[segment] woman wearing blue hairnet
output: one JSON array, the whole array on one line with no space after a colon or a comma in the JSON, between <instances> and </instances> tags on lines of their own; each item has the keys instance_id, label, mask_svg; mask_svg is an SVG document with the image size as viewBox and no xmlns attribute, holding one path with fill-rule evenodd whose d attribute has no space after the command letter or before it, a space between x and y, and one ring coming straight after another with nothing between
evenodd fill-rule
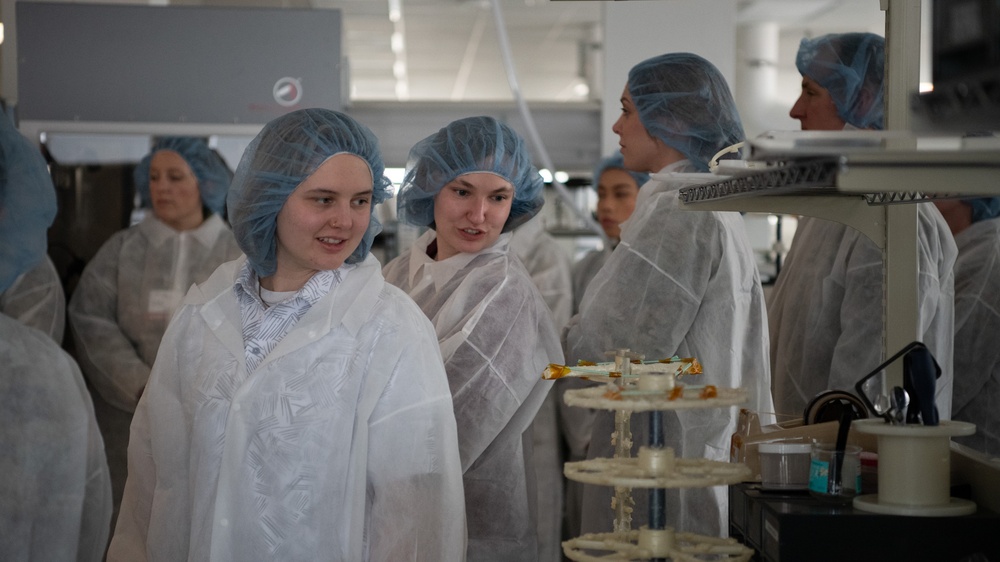
<instances>
[{"instance_id":1,"label":"woman wearing blue hairnet","mask_svg":"<svg viewBox=\"0 0 1000 562\"><path fill-rule=\"evenodd\" d=\"M101 437L88 393L77 363L46 334L25 325L4 313L0 315L0 438L0 560L69 560L98 562L102 560L107 543L112 506L110 481ZM0 293L8 289L13 281L45 258L46 232L56 215L56 195L44 160L39 151L21 136L4 114L0 116L0 241Z\"/></svg>"},{"instance_id":2,"label":"woman wearing blue hairnet","mask_svg":"<svg viewBox=\"0 0 1000 562\"><path fill-rule=\"evenodd\" d=\"M373 216L374 206L389 196L380 150L372 132L341 112L305 108L270 121L245 150L228 196L229 219L245 257L220 266L207 281L192 288L170 324L133 422L125 496L108 560L318 561L462 560L465 547L464 506L455 422L446 377L429 322L405 294L383 281L380 264L368 251L381 226Z\"/></svg>"},{"instance_id":3,"label":"woman wearing blue hairnet","mask_svg":"<svg viewBox=\"0 0 1000 562\"><path fill-rule=\"evenodd\" d=\"M540 378L547 364L563 362L556 328L542 298L521 262L509 252L510 230L534 216L543 205L542 181L521 138L512 129L490 117L470 117L453 122L411 148L408 169L398 196L398 217L408 224L431 227L411 247L383 268L387 280L408 292L432 322L443 357L454 402L464 482L469 535L468 560L526 561L538 559L535 475L531 425L552 384Z\"/></svg>"},{"instance_id":4,"label":"woman wearing blue hairnet","mask_svg":"<svg viewBox=\"0 0 1000 562\"><path fill-rule=\"evenodd\" d=\"M829 389L852 391L858 379L882 362L883 259L881 249L863 234L841 223L802 216L768 305L768 314L774 402L779 414L801 416L815 396ZM802 76L802 93L789 114L800 121L803 130L883 129L884 115L883 91L885 39L870 33L844 33L802 40L795 62ZM950 418L952 395L954 262L958 251L941 213L931 203L917 203L918 320L921 337L943 370L937 385L937 406L942 419Z\"/></svg>"},{"instance_id":5,"label":"woman wearing blue hairnet","mask_svg":"<svg viewBox=\"0 0 1000 562\"><path fill-rule=\"evenodd\" d=\"M707 173L714 154L743 140L743 130L735 103L721 73L709 61L690 53L671 53L645 60L631 69L621 98L622 113L612 129L620 138L620 149L626 169L653 174L640 190L635 211L621 229L621 241L589 285L566 337L568 362L606 360L604 352L625 347L655 360L676 355L698 358L704 367L703 382L719 386L745 388L750 396L746 407L761 412L771 412L767 337L763 295L755 260L739 213L680 210L678 189L716 179ZM664 439L678 456L728 461L731 434L736 430L736 407L727 410L665 411ZM725 487L667 491L667 524L675 529L717 536L726 531L727 501ZM612 531L611 488L584 486L583 532ZM614 432L614 414L598 411L587 457L612 457L614 449L608 437ZM648 513L645 494L634 494L633 529L645 523ZM633 443L648 443L648 428L632 419Z\"/></svg>"},{"instance_id":6,"label":"woman wearing blue hairnet","mask_svg":"<svg viewBox=\"0 0 1000 562\"><path fill-rule=\"evenodd\" d=\"M640 187L648 181L649 175L643 172L634 172L626 169L620 152L599 161L593 172L591 185L597 192L598 199L596 217L610 243L602 248L592 250L575 263L572 270L573 286L573 313L577 314L587 286L611 255L620 240L622 226L634 211ZM593 413L581 408L570 407L559 401L559 410L562 434L567 450L567 461L585 460L593 426ZM583 485L577 482L567 481L565 498L566 536L573 537L580 535ZM554 382L560 395L566 390L578 385L572 379L560 379Z\"/></svg>"},{"instance_id":7,"label":"woman wearing blue hairnet","mask_svg":"<svg viewBox=\"0 0 1000 562\"><path fill-rule=\"evenodd\" d=\"M955 277L954 284L954 375L952 419L975 423L975 435L952 438L995 459L1000 455L1000 378L1000 296L1000 197L936 201L935 206L941 211L953 234L958 250L958 256L954 266Z\"/></svg>"},{"instance_id":8,"label":"woman wearing blue hairnet","mask_svg":"<svg viewBox=\"0 0 1000 562\"><path fill-rule=\"evenodd\" d=\"M592 177L592 187L596 190L598 198L596 213L596 218L610 242L610 246L591 251L574 264L572 272L573 282L573 314L577 313L584 293L591 280L605 262L620 239L622 224L630 217L634 210L640 187L648 181L649 175L643 172L635 172L625 168L623 159L620 152L601 160L595 168Z\"/></svg>"},{"instance_id":9,"label":"woman wearing blue hairnet","mask_svg":"<svg viewBox=\"0 0 1000 562\"><path fill-rule=\"evenodd\" d=\"M107 449L116 509L120 502L126 475L126 455L131 415L145 386L167 324L190 285L205 280L217 266L241 254L230 230L221 217L232 173L202 139L172 137L159 140L135 169L134 182L142 199L152 204L152 211L141 223L114 234L88 263L71 298L68 308L76 355L85 376L94 389L95 406Z\"/></svg>"}]
</instances>

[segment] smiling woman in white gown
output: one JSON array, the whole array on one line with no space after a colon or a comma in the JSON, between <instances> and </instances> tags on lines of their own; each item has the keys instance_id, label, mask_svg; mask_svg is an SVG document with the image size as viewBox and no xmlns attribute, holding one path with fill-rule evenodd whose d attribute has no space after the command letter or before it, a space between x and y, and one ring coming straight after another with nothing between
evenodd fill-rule
<instances>
[{"instance_id":1,"label":"smiling woman in white gown","mask_svg":"<svg viewBox=\"0 0 1000 562\"><path fill-rule=\"evenodd\" d=\"M429 321L405 294L383 281L380 264L368 251L381 226L371 213L389 194L377 140L368 129L342 113L317 108L291 112L270 122L246 149L230 191L228 207L236 238L247 257L220 266L206 282L192 288L168 329L133 422L129 452L129 476L109 560L318 561L462 560L465 548L464 506L456 429L447 380Z\"/></svg>"}]
</instances>

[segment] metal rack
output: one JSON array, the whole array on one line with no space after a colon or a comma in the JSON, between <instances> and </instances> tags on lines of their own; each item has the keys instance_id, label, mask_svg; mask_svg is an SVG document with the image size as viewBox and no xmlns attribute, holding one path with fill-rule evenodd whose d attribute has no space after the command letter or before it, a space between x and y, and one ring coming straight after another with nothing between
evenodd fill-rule
<instances>
[{"instance_id":1,"label":"metal rack","mask_svg":"<svg viewBox=\"0 0 1000 562\"><path fill-rule=\"evenodd\" d=\"M886 357L911 341L920 339L917 318L916 208L906 204L941 198L993 195L1000 192L1000 150L919 150L920 139L914 137L904 144L914 148L885 146L821 155L813 148L797 156L795 152L761 154L760 168L715 182L681 189L678 198L692 210L766 212L805 215L839 222L861 231L883 251L885 277L886 293L883 314L884 335L883 348ZM890 384L902 384L900 370L889 372Z\"/></svg>"}]
</instances>

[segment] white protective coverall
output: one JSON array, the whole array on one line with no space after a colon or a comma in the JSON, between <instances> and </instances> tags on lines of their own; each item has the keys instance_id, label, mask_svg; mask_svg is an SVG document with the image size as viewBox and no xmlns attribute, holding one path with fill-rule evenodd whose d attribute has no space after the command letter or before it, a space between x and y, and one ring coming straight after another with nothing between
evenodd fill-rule
<instances>
[{"instance_id":1,"label":"white protective coverall","mask_svg":"<svg viewBox=\"0 0 1000 562\"><path fill-rule=\"evenodd\" d=\"M830 388L854 392L855 383L883 361L882 336L883 271L882 252L870 239L847 225L803 216L768 305L774 403L779 414L802 416L806 406L819 393ZM950 418L952 395L954 265L957 250L949 228L937 208L931 203L919 203L918 207L918 285L920 334L942 370L937 386L937 404L941 420Z\"/></svg>"},{"instance_id":2,"label":"white protective coverall","mask_svg":"<svg viewBox=\"0 0 1000 562\"><path fill-rule=\"evenodd\" d=\"M612 252L612 248L607 247L600 249L591 251L586 254L572 266L571 274L573 285L573 314L578 313L584 295L587 288L594 277L608 259Z\"/></svg>"},{"instance_id":3,"label":"white protective coverall","mask_svg":"<svg viewBox=\"0 0 1000 562\"><path fill-rule=\"evenodd\" d=\"M450 394L431 326L410 299L382 279L379 262L370 254L297 322L252 374L246 371L240 307L233 289L245 258L222 265L205 283L192 288L169 328L134 419L129 450L129 478L108 560L317 561L462 560L465 550L464 505L456 430Z\"/></svg>"},{"instance_id":4,"label":"white protective coverall","mask_svg":"<svg viewBox=\"0 0 1000 562\"><path fill-rule=\"evenodd\" d=\"M126 412L133 412L146 383L162 337L173 313L192 284L205 280L221 264L242 254L230 230L218 215L212 215L194 230L179 233L150 214L139 224L115 234L103 245L85 269L69 303L70 322L83 372L107 403Z\"/></svg>"},{"instance_id":5,"label":"white protective coverall","mask_svg":"<svg viewBox=\"0 0 1000 562\"><path fill-rule=\"evenodd\" d=\"M582 359L605 362L608 349L628 348L652 360L673 356L696 357L703 365L702 383L723 387L743 387L749 395L744 407L761 412L772 412L765 305L756 265L740 214L680 209L679 188L719 179L711 174L681 173L687 160L670 165L641 187L634 214L622 225L621 242L589 285L577 315L566 336L569 363ZM736 428L737 407L725 409L697 409L686 411L663 411L665 446L673 448L678 458L703 458L728 462L731 437ZM670 528L713 536L726 535L728 510L726 486L666 491L666 523ZM614 518L611 503L613 487L584 486L582 532L611 532ZM613 458L614 412L598 410L587 458ZM635 413L630 420L635 453L649 441L648 415ZM648 495L635 489L632 529L648 523Z\"/></svg>"},{"instance_id":6,"label":"white protective coverall","mask_svg":"<svg viewBox=\"0 0 1000 562\"><path fill-rule=\"evenodd\" d=\"M24 324L37 329L50 336L56 343L61 344L64 333L66 306L62 284L54 265L49 257L45 256L36 266L19 276L9 288L0 295L0 312L20 321Z\"/></svg>"},{"instance_id":7,"label":"white protective coverall","mask_svg":"<svg viewBox=\"0 0 1000 562\"><path fill-rule=\"evenodd\" d=\"M112 235L87 265L69 303L69 322L75 345L75 353L85 377L95 391L91 393L98 422L104 439L111 477L116 515L125 485L129 431L133 412L146 383L168 322L191 285L206 280L219 265L242 255L233 235L219 215L212 215L196 229L181 233L166 225L150 213L142 222Z\"/></svg>"},{"instance_id":8,"label":"white protective coverall","mask_svg":"<svg viewBox=\"0 0 1000 562\"><path fill-rule=\"evenodd\" d=\"M0 561L102 561L107 543L112 507L110 480L101 437L89 396L79 369L73 359L46 335L5 315L0 313L0 433L0 549Z\"/></svg>"},{"instance_id":9,"label":"white protective coverall","mask_svg":"<svg viewBox=\"0 0 1000 562\"><path fill-rule=\"evenodd\" d=\"M538 476L538 498L539 560L557 562L562 559L561 537L562 533L564 479L563 474L562 436L563 432L559 418L558 391L549 392L538 413L532 426L535 463ZM509 248L522 262L551 312L555 326L560 330L568 323L572 313L572 293L571 262L568 254L546 230L541 216L537 215L513 231Z\"/></svg>"},{"instance_id":10,"label":"white protective coverall","mask_svg":"<svg viewBox=\"0 0 1000 562\"><path fill-rule=\"evenodd\" d=\"M1000 457L1000 344L1000 227L1000 218L978 221L954 237L959 253L955 266L955 314L953 419L977 424L974 435L954 438L958 442L978 450L992 457Z\"/></svg>"},{"instance_id":11,"label":"white protective coverall","mask_svg":"<svg viewBox=\"0 0 1000 562\"><path fill-rule=\"evenodd\" d=\"M384 267L386 280L408 292L432 322L443 357L453 397L461 455L469 535L468 560L473 561L532 561L538 557L536 469L533 457L530 426L553 384L540 377L548 363L561 363L563 357L558 335L544 301L520 261L509 254L510 234L502 234L494 245L475 254L462 253L438 262L427 256L426 248L437 236L429 229L408 249Z\"/></svg>"}]
</instances>

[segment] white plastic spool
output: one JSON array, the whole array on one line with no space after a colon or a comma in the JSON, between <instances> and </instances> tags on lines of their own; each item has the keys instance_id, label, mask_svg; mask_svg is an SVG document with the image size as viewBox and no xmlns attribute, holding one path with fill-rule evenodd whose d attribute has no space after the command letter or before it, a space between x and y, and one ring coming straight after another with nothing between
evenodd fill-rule
<instances>
[{"instance_id":1,"label":"white plastic spool","mask_svg":"<svg viewBox=\"0 0 1000 562\"><path fill-rule=\"evenodd\" d=\"M641 447L638 454L638 458L639 466L651 476L660 476L673 473L675 466L675 451L671 448L659 448Z\"/></svg>"},{"instance_id":2,"label":"white plastic spool","mask_svg":"<svg viewBox=\"0 0 1000 562\"><path fill-rule=\"evenodd\" d=\"M637 386L639 390L648 391L659 391L664 392L672 390L675 385L675 375L666 373L650 372L639 376Z\"/></svg>"},{"instance_id":3,"label":"white plastic spool","mask_svg":"<svg viewBox=\"0 0 1000 562\"><path fill-rule=\"evenodd\" d=\"M642 550L648 553L650 558L668 558L676 548L675 533L673 529L669 528L661 530L654 530L644 526L640 528L637 545Z\"/></svg>"},{"instance_id":4,"label":"white plastic spool","mask_svg":"<svg viewBox=\"0 0 1000 562\"><path fill-rule=\"evenodd\" d=\"M882 419L865 419L852 422L858 431L876 435L878 440L878 493L856 497L852 502L855 508L876 513L919 516L954 516L975 513L975 502L950 497L950 437L970 435L976 431L973 423L945 420L936 426L887 424Z\"/></svg>"}]
</instances>

